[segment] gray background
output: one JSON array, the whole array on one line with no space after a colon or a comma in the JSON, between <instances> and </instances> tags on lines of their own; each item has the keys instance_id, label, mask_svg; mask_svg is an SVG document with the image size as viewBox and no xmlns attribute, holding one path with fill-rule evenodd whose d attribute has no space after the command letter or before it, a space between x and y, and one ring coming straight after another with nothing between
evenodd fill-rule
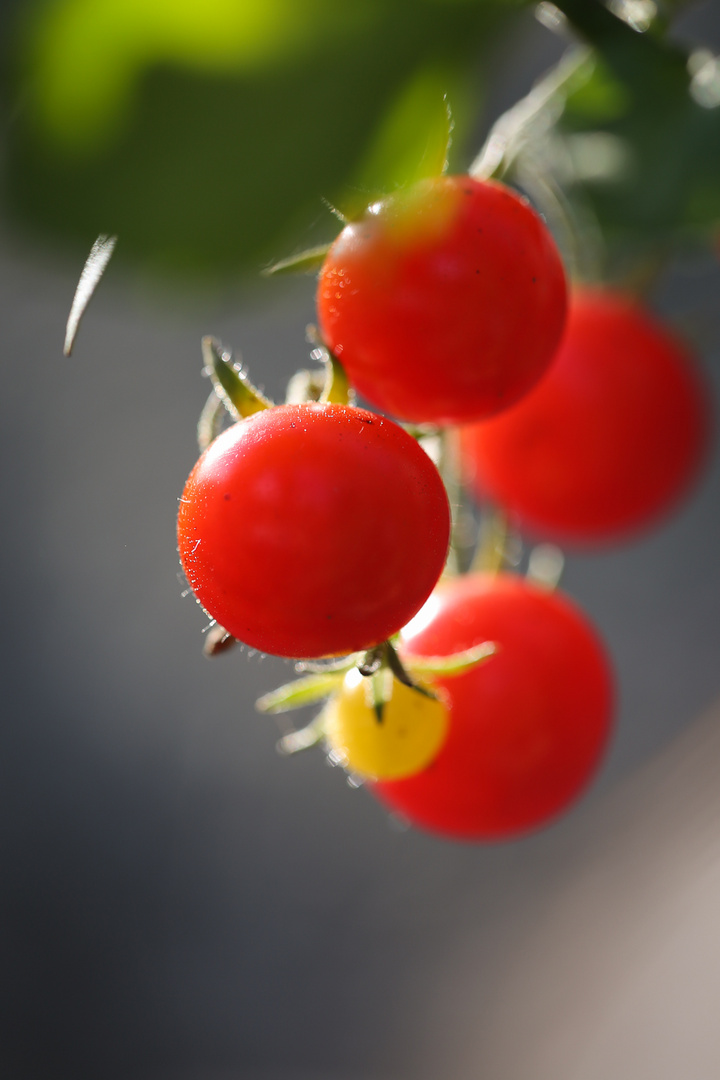
<instances>
[{"instance_id":1,"label":"gray background","mask_svg":"<svg viewBox=\"0 0 720 1080\"><path fill-rule=\"evenodd\" d=\"M692 724L720 690L719 462L717 453L692 496L672 522L625 549L569 559L563 585L600 626L616 665L621 700L614 744L596 785L579 807L552 828L516 843L485 847L448 843L397 828L363 791L354 793L318 753L287 761L276 755L277 723L253 713L253 699L292 674L285 662L236 651L209 663L200 655L204 618L179 581L174 535L177 498L195 457L194 426L209 387L200 378L199 338L208 331L241 348L254 377L279 397L287 377L307 359L303 327L313 318L312 281L229 289L225 295L178 295L111 269L91 305L71 360L60 357L64 325L80 267L5 234L0 255L3 556L1 814L2 825L0 1075L12 1078L253 1078L468 1077L594 1080L602 1076L707 1079L720 1074L720 1044L711 1003L718 998L716 906L720 860L714 777L720 758L714 720ZM719 266L709 258L675 268L656 298L663 311L693 335L716 400L720 386ZM557 54L557 42L528 19L501 57L489 117L514 100ZM712 44L718 9L703 5L684 29Z\"/></svg>"}]
</instances>

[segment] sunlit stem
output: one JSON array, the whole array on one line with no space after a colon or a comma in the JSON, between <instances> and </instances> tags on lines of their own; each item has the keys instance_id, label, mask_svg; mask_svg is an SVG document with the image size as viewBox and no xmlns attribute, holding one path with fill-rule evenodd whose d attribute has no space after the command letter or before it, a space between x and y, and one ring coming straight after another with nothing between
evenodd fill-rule
<instances>
[{"instance_id":1,"label":"sunlit stem","mask_svg":"<svg viewBox=\"0 0 720 1080\"><path fill-rule=\"evenodd\" d=\"M462 573L467 567L469 559L469 551L475 546L475 528L466 490L462 482L460 448L457 430L452 429L443 429L437 434L440 450L437 465L445 486L450 506L451 516L450 546L443 576L447 577Z\"/></svg>"},{"instance_id":2,"label":"sunlit stem","mask_svg":"<svg viewBox=\"0 0 720 1080\"><path fill-rule=\"evenodd\" d=\"M488 510L483 516L477 545L470 572L478 572L496 574L500 572L505 564L510 536L506 515L499 510Z\"/></svg>"},{"instance_id":3,"label":"sunlit stem","mask_svg":"<svg viewBox=\"0 0 720 1080\"><path fill-rule=\"evenodd\" d=\"M536 84L527 96L519 101L496 121L485 144L469 169L470 175L479 180L502 176L510 167L514 159L522 150L526 139L530 133L534 135L542 122L549 126L563 106L566 89L591 56L591 50L585 47L576 47L566 54L552 71Z\"/></svg>"},{"instance_id":4,"label":"sunlit stem","mask_svg":"<svg viewBox=\"0 0 720 1080\"><path fill-rule=\"evenodd\" d=\"M551 591L558 587L564 568L565 559L562 551L556 545L545 543L532 548L529 558L526 578L534 583Z\"/></svg>"},{"instance_id":5,"label":"sunlit stem","mask_svg":"<svg viewBox=\"0 0 720 1080\"><path fill-rule=\"evenodd\" d=\"M357 667L361 675L372 678L383 673L389 673L399 682L423 695L434 699L436 695L427 687L417 682L404 665L393 643L388 640L375 647L367 652L362 662L358 663Z\"/></svg>"}]
</instances>

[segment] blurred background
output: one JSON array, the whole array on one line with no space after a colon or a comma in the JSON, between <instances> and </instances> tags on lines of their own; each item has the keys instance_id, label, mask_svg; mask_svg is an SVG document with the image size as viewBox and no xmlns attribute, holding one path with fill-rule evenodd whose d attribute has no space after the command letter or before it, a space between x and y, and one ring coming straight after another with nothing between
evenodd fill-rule
<instances>
[{"instance_id":1,"label":"blurred background","mask_svg":"<svg viewBox=\"0 0 720 1080\"><path fill-rule=\"evenodd\" d=\"M544 114L517 171L532 196L532 175L561 186L584 243L566 255L575 268L621 281L653 280L651 304L692 341L716 402L720 388L717 237L720 220L720 14L714 3L668 4L655 14L673 16L669 43L645 25L653 5L617 4L563 1L571 26L552 7L500 0L347 0L213 0L200 6L175 0L31 0L3 8L1 249L3 566L0 929L0 1074L10 1080L41 1077L116 1080L384 1080L417 1078L707 1080L720 1074L720 791L720 499L718 454L674 519L623 548L568 558L563 585L600 627L616 665L620 699L616 735L602 773L586 799L552 827L518 842L489 846L448 843L401 827L316 752L289 761L276 755L277 722L254 713L254 698L292 675L290 664L236 650L209 663L201 654L205 619L180 580L174 533L177 499L196 456L195 424L209 387L200 377L200 337L209 332L240 349L254 379L279 399L290 375L307 361L304 326L313 320L313 278L261 279L263 265L333 237L338 227L327 204L349 211L427 169L444 130L446 94L455 120L450 167L466 169L495 121L584 34L598 50L592 69ZM117 252L89 309L72 358L61 358L65 322L83 260L99 232L118 233Z\"/></svg>"}]
</instances>

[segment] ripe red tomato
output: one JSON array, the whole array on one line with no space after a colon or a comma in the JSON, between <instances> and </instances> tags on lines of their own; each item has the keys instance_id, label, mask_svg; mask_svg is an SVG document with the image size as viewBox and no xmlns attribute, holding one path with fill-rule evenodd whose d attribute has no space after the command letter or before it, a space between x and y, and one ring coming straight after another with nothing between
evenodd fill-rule
<instances>
[{"instance_id":1,"label":"ripe red tomato","mask_svg":"<svg viewBox=\"0 0 720 1080\"><path fill-rule=\"evenodd\" d=\"M510 837L539 826L565 808L585 788L596 769L608 738L612 708L612 677L604 649L586 618L565 598L512 575L470 575L442 584L403 633L402 654L409 665L413 655L443 655L464 650L487 640L497 643L497 652L488 662L457 676L434 679L449 710L448 734L435 759L421 772L399 780L378 782L370 787L383 803L424 829L463 839L491 840Z\"/></svg>"},{"instance_id":2,"label":"ripe red tomato","mask_svg":"<svg viewBox=\"0 0 720 1080\"><path fill-rule=\"evenodd\" d=\"M492 415L516 402L540 377L553 357L564 324L566 300L564 271L552 237L528 202L498 182L474 180L466 175L431 179L370 207L359 221L347 225L333 244L321 271L317 298L319 326L325 342L343 364L354 387L376 407L409 421L444 424L470 421Z\"/></svg>"},{"instance_id":3,"label":"ripe red tomato","mask_svg":"<svg viewBox=\"0 0 720 1080\"><path fill-rule=\"evenodd\" d=\"M503 506L523 527L544 537L578 543L606 540L633 531L669 509L696 476L708 438L709 426L705 392L686 349L654 318L633 301L613 291L579 291L571 300L566 331L556 358L547 375L530 394L504 415L463 430L461 440L468 483L481 499L486 496Z\"/></svg>"},{"instance_id":4,"label":"ripe red tomato","mask_svg":"<svg viewBox=\"0 0 720 1080\"><path fill-rule=\"evenodd\" d=\"M290 657L317 657L363 650L391 636L417 611L432 590L443 567L449 540L449 511L446 493L436 468L412 437L391 421L361 409L335 404L285 405L258 413L225 430L208 448L192 470L179 504L178 533L179 556L191 587L207 612L239 640L262 651Z\"/></svg>"}]
</instances>

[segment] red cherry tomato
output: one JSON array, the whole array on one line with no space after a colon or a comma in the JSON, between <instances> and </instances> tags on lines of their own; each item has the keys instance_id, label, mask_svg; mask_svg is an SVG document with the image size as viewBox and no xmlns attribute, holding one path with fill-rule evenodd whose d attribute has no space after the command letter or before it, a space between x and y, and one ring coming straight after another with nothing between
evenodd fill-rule
<instances>
[{"instance_id":1,"label":"red cherry tomato","mask_svg":"<svg viewBox=\"0 0 720 1080\"><path fill-rule=\"evenodd\" d=\"M443 568L449 538L449 508L443 484L432 461L408 434L391 421L361 409L335 404L285 405L256 414L226 430L207 449L190 474L181 499L178 522L179 551L185 574L201 605L232 635L258 650L288 657L316 657L365 649L395 633L422 606Z\"/></svg>"},{"instance_id":2,"label":"red cherry tomato","mask_svg":"<svg viewBox=\"0 0 720 1080\"><path fill-rule=\"evenodd\" d=\"M421 772L400 780L379 782L370 788L382 802L421 828L459 838L485 840L508 838L543 824L572 802L584 790L597 767L610 730L613 692L611 671L602 645L586 618L565 598L510 575L470 575L442 584L403 633L402 653L410 664L413 656L444 655L464 650L489 639L497 644L498 652L483 664L460 675L435 680L449 709L448 735L435 760Z\"/></svg>"},{"instance_id":3,"label":"red cherry tomato","mask_svg":"<svg viewBox=\"0 0 720 1080\"><path fill-rule=\"evenodd\" d=\"M579 544L611 539L635 530L668 510L695 478L707 443L709 427L705 392L686 350L659 322L630 299L609 291L582 291L571 299L566 331L555 361L536 389L504 415L462 430L461 441L468 482L481 499L486 496L503 506L523 528L545 537Z\"/></svg>"},{"instance_id":4,"label":"red cherry tomato","mask_svg":"<svg viewBox=\"0 0 720 1080\"><path fill-rule=\"evenodd\" d=\"M437 177L370 207L361 219L345 227L329 251L321 272L318 293L318 317L323 338L344 366L354 387L376 407L407 420L443 424L469 421L492 415L514 403L540 378L553 356L564 325L566 298L564 270L551 235L527 201L497 182L474 180L467 176Z\"/></svg>"}]
</instances>

